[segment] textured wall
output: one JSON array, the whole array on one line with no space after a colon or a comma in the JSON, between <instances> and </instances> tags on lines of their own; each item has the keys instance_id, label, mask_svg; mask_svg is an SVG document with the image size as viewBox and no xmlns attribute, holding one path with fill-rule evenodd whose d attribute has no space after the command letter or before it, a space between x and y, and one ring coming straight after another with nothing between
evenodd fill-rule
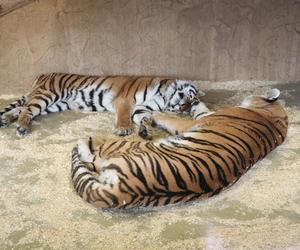
<instances>
[{"instance_id":1,"label":"textured wall","mask_svg":"<svg viewBox=\"0 0 300 250\"><path fill-rule=\"evenodd\" d=\"M39 73L53 71L92 74L131 74L164 75L206 80L260 79L267 80L295 80L300 78L300 0L294 0L100 0L44 0L34 2L0 18L0 85L2 93L9 93L12 89L20 94L29 86L34 76Z\"/></svg>"},{"instance_id":2,"label":"textured wall","mask_svg":"<svg viewBox=\"0 0 300 250\"><path fill-rule=\"evenodd\" d=\"M0 17L9 13L30 3L34 1L35 0L0 0Z\"/></svg>"}]
</instances>

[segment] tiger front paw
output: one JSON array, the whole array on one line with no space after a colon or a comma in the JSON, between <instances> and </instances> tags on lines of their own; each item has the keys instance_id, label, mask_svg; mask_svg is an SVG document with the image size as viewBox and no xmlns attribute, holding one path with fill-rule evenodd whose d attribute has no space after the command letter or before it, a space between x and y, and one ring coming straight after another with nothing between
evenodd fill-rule
<instances>
[{"instance_id":1,"label":"tiger front paw","mask_svg":"<svg viewBox=\"0 0 300 250\"><path fill-rule=\"evenodd\" d=\"M29 127L22 127L18 125L17 128L17 135L19 136L23 136L28 135L30 131Z\"/></svg>"},{"instance_id":2,"label":"tiger front paw","mask_svg":"<svg viewBox=\"0 0 300 250\"><path fill-rule=\"evenodd\" d=\"M9 124L9 120L3 115L1 116L0 117L0 128L3 128L8 127Z\"/></svg>"},{"instance_id":3,"label":"tiger front paw","mask_svg":"<svg viewBox=\"0 0 300 250\"><path fill-rule=\"evenodd\" d=\"M138 131L139 136L140 136L144 139L151 140L152 138L152 133L151 129L152 125L153 122L151 118L147 117L144 117L141 121L141 123L139 127L139 133Z\"/></svg>"},{"instance_id":4,"label":"tiger front paw","mask_svg":"<svg viewBox=\"0 0 300 250\"><path fill-rule=\"evenodd\" d=\"M120 128L116 128L113 133L116 135L121 136L127 136L131 134L132 134L133 130L131 127L118 127Z\"/></svg>"},{"instance_id":5,"label":"tiger front paw","mask_svg":"<svg viewBox=\"0 0 300 250\"><path fill-rule=\"evenodd\" d=\"M114 170L105 170L101 172L100 173L98 179L100 183L111 185L114 185L119 183L120 182L119 177L116 171Z\"/></svg>"}]
</instances>

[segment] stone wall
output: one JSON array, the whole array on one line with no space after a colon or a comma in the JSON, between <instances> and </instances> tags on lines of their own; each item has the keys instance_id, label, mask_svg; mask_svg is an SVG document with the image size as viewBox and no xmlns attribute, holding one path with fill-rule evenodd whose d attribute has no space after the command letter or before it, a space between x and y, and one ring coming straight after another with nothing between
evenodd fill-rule
<instances>
[{"instance_id":1,"label":"stone wall","mask_svg":"<svg viewBox=\"0 0 300 250\"><path fill-rule=\"evenodd\" d=\"M295 0L98 0L40 0L0 17L0 93L23 92L28 89L35 75L44 72L70 72L86 74L123 74L146 75L161 75L213 81L258 79L259 80L280 80L284 81L300 79L300 0Z\"/></svg>"}]
</instances>

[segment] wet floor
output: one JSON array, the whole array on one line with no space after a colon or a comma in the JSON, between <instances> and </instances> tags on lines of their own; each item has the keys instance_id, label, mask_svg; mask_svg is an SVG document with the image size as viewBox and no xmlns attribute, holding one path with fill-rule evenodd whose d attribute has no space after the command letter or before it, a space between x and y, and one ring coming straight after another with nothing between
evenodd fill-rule
<instances>
[{"instance_id":1,"label":"wet floor","mask_svg":"<svg viewBox=\"0 0 300 250\"><path fill-rule=\"evenodd\" d=\"M1 249L31 249L35 248L46 249L204 249L300 249L300 98L300 83L236 82L223 83L204 83L199 85L208 93L203 100L213 109L239 103L248 94L259 94L269 89L274 85L282 90L282 101L285 105L290 119L289 133L286 142L257 164L234 185L219 195L204 201L199 201L192 204L146 210L144 209L120 213L99 211L82 201L73 190L70 181L70 162L71 150L78 138L86 138L91 135L102 138L117 138L111 135L112 131L113 116L109 114L68 112L54 114L37 119L33 124L33 131L29 136L22 138L16 137L15 126L0 130L0 182L1 186L0 197L0 235ZM8 97L0 96L1 107L12 100ZM136 135L129 139L139 139ZM157 131L156 136L163 136Z\"/></svg>"}]
</instances>

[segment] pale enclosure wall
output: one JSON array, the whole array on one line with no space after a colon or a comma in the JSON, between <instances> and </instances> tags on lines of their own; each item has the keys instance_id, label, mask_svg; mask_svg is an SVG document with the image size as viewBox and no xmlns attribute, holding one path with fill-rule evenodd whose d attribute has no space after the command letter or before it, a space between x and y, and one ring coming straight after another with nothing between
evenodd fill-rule
<instances>
[{"instance_id":1,"label":"pale enclosure wall","mask_svg":"<svg viewBox=\"0 0 300 250\"><path fill-rule=\"evenodd\" d=\"M123 74L146 75L161 75L203 80L219 81L240 79L241 80L257 79L262 80L296 80L300 78L300 0L155 0L40 0L0 17L0 90L2 94L15 93L22 93L28 89L35 75L45 72L70 72L86 74Z\"/></svg>"}]
</instances>

